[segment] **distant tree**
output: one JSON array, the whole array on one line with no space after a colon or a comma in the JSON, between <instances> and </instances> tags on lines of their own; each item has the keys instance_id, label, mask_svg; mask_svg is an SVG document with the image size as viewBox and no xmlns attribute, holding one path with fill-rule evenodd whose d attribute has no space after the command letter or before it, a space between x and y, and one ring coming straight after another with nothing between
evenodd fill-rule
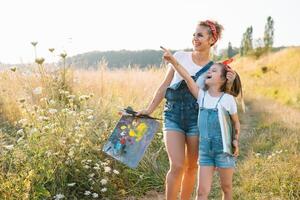
<instances>
[{"instance_id":1,"label":"distant tree","mask_svg":"<svg viewBox=\"0 0 300 200\"><path fill-rule=\"evenodd\" d=\"M272 49L274 40L274 21L270 15L267 19L267 21L265 25L264 38L263 37L264 43L265 51L270 51Z\"/></svg>"},{"instance_id":2,"label":"distant tree","mask_svg":"<svg viewBox=\"0 0 300 200\"><path fill-rule=\"evenodd\" d=\"M231 42L228 43L227 56L228 58L232 58L235 54L235 53L232 46Z\"/></svg>"},{"instance_id":3,"label":"distant tree","mask_svg":"<svg viewBox=\"0 0 300 200\"><path fill-rule=\"evenodd\" d=\"M252 42L253 38L252 36L253 32L253 27L251 26L247 28L245 34L244 32L243 37L241 43L240 52L241 56L247 55L248 54L253 50L253 46Z\"/></svg>"}]
</instances>

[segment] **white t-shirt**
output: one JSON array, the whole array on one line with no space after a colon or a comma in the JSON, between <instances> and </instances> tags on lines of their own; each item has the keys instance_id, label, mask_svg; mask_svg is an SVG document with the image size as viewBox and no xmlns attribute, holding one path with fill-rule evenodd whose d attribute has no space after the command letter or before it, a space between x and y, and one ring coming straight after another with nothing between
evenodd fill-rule
<instances>
[{"instance_id":1,"label":"white t-shirt","mask_svg":"<svg viewBox=\"0 0 300 200\"><path fill-rule=\"evenodd\" d=\"M200 108L202 105L202 100L205 92L204 104L203 107L206 108L215 108L218 101L220 97L212 97L209 93L208 91L205 91L201 89L200 88L197 101ZM229 94L225 93L221 99L219 103L221 105L230 113L228 114L233 114L237 113L237 105L235 100L233 96Z\"/></svg>"},{"instance_id":2,"label":"white t-shirt","mask_svg":"<svg viewBox=\"0 0 300 200\"><path fill-rule=\"evenodd\" d=\"M179 63L186 69L191 76L195 75L203 66L200 66L194 63L192 59L192 52L178 51L174 53L174 56ZM183 78L182 78L175 69L175 72L171 84L170 82L170 86L183 80ZM202 89L204 86L204 80L205 76L201 76L197 79L197 83ZM168 65L169 67L173 67L173 65L169 63ZM206 71L205 73L202 74L206 74Z\"/></svg>"}]
</instances>

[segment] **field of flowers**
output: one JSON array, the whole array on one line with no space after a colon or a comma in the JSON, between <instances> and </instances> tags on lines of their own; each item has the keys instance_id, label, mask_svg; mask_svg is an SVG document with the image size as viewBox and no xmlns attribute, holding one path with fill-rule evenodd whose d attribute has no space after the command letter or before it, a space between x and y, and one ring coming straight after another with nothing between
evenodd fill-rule
<instances>
[{"instance_id":1,"label":"field of flowers","mask_svg":"<svg viewBox=\"0 0 300 200\"><path fill-rule=\"evenodd\" d=\"M166 68L151 67L146 69L130 68L111 70L107 68L107 63L101 62L95 71L73 69L63 63L67 54L61 54L61 66L45 66L43 58L37 58L35 64L27 68L15 67L0 71L0 199L118 199L139 198L149 191L163 192L165 175L169 164L162 139L163 135L160 131L156 134L137 170L132 170L107 156L102 151L102 147L120 117L118 110L130 106L137 110L145 108L157 87L163 79ZM242 129L241 154L234 179L234 187L235 199L300 199L300 164L299 125L300 85L299 75L300 57L299 48L291 48L256 60L252 58L239 58L232 65L240 73L243 82L247 111L241 114ZM220 198L220 189L216 176L211 198ZM163 103L152 115L161 118Z\"/></svg>"}]
</instances>

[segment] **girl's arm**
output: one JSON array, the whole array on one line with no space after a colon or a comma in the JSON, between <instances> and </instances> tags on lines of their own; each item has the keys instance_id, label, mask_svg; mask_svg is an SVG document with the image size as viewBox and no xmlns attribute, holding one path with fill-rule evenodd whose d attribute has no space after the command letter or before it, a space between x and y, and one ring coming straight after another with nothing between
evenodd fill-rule
<instances>
[{"instance_id":1,"label":"girl's arm","mask_svg":"<svg viewBox=\"0 0 300 200\"><path fill-rule=\"evenodd\" d=\"M186 82L188 87L190 91L196 99L197 97L198 99L199 88L195 81L192 78L188 72L176 59L169 50L165 49L166 48L160 47L164 50L164 54L163 56L165 60L172 64L174 68Z\"/></svg>"},{"instance_id":2,"label":"girl's arm","mask_svg":"<svg viewBox=\"0 0 300 200\"><path fill-rule=\"evenodd\" d=\"M233 127L235 131L235 135L233 137L234 155L234 156L238 156L239 152L238 144L240 132L240 124L239 120L238 115L237 113L233 114L232 113L231 118L233 123Z\"/></svg>"},{"instance_id":3,"label":"girl's arm","mask_svg":"<svg viewBox=\"0 0 300 200\"><path fill-rule=\"evenodd\" d=\"M153 97L150 103L146 109L138 112L137 115L150 115L157 107L163 99L165 95L165 93L173 78L174 74L174 70L173 68L169 68L167 71L166 75L163 81L156 91L155 92Z\"/></svg>"}]
</instances>

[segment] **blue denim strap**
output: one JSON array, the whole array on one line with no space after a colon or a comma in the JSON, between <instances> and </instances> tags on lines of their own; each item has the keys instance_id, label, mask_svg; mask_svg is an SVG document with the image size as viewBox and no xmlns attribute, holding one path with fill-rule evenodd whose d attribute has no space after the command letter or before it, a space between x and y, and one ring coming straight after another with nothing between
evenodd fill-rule
<instances>
[{"instance_id":1,"label":"blue denim strap","mask_svg":"<svg viewBox=\"0 0 300 200\"><path fill-rule=\"evenodd\" d=\"M201 75L207 71L214 63L215 62L211 61L208 63L196 73L194 77L195 77L195 79L196 81L199 77Z\"/></svg>"},{"instance_id":2,"label":"blue denim strap","mask_svg":"<svg viewBox=\"0 0 300 200\"><path fill-rule=\"evenodd\" d=\"M218 104L225 93L223 91L223 93L219 99L218 100L216 104L215 109L217 109Z\"/></svg>"},{"instance_id":3,"label":"blue denim strap","mask_svg":"<svg viewBox=\"0 0 300 200\"><path fill-rule=\"evenodd\" d=\"M208 70L214 63L215 62L211 61L208 63L197 72L196 73L193 77L192 75L193 80L196 81L199 77L200 76ZM180 86L184 81L184 80L179 81L181 82L176 83L171 86L168 87L172 89L174 90L178 89Z\"/></svg>"}]
</instances>

